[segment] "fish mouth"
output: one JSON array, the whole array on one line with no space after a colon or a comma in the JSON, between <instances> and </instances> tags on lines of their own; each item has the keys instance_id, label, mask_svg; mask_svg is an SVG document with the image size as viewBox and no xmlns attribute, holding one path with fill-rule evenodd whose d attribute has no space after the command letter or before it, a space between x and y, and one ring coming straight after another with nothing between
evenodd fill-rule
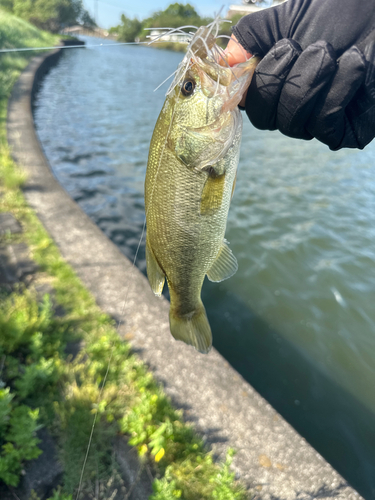
<instances>
[{"instance_id":1,"label":"fish mouth","mask_svg":"<svg viewBox=\"0 0 375 500\"><path fill-rule=\"evenodd\" d=\"M220 93L224 102L219 112L222 113L233 111L241 101L243 96L250 84L256 67L260 59L256 57L253 57L242 63L237 64L232 67L223 68L219 63L213 63L209 61L201 60L197 63L192 64L196 67L203 86L208 85L209 89L207 97L214 98ZM219 91L219 84L222 89Z\"/></svg>"},{"instance_id":2,"label":"fish mouth","mask_svg":"<svg viewBox=\"0 0 375 500\"><path fill-rule=\"evenodd\" d=\"M231 111L238 106L242 99L250 84L255 70L258 63L259 63L260 59L256 57L251 57L248 61L238 64L231 68L233 75L233 79L228 89L229 99L226 100L222 108L222 112Z\"/></svg>"}]
</instances>

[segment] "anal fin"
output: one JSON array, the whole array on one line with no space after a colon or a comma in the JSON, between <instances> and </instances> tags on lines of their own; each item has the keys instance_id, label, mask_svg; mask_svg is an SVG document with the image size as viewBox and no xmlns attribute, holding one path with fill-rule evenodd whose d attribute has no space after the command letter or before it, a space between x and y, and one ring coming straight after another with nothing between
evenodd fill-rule
<instances>
[{"instance_id":1,"label":"anal fin","mask_svg":"<svg viewBox=\"0 0 375 500\"><path fill-rule=\"evenodd\" d=\"M210 281L216 282L220 282L231 277L233 275L234 275L238 268L238 264L236 258L224 240L221 247L217 257L213 264L207 273L207 276Z\"/></svg>"},{"instance_id":2,"label":"anal fin","mask_svg":"<svg viewBox=\"0 0 375 500\"><path fill-rule=\"evenodd\" d=\"M165 281L165 275L159 265L149 244L147 239L146 242L146 257L147 271L147 275L151 288L155 295L161 296L163 289Z\"/></svg>"}]
</instances>

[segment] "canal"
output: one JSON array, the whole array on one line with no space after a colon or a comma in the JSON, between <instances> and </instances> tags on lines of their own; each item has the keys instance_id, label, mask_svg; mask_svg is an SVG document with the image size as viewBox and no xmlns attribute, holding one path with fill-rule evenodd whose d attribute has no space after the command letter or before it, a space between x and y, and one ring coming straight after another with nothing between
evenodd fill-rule
<instances>
[{"instance_id":1,"label":"canal","mask_svg":"<svg viewBox=\"0 0 375 500\"><path fill-rule=\"evenodd\" d=\"M331 152L316 140L305 142L286 138L278 132L265 132L254 129L244 114L244 128L237 184L229 216L226 236L240 265L236 276L219 284L205 282L202 296L214 334L214 346L367 500L375 497L375 141L364 150ZM87 48L66 50L57 66L50 71L39 92L35 110L37 132L55 176L81 207L128 258L133 259L144 223L143 186L150 140L155 122L164 101L165 86L154 93L155 88L178 67L182 54L136 46L111 46L102 40L86 37ZM143 243L136 264L145 273L145 256Z\"/></svg>"}]
</instances>

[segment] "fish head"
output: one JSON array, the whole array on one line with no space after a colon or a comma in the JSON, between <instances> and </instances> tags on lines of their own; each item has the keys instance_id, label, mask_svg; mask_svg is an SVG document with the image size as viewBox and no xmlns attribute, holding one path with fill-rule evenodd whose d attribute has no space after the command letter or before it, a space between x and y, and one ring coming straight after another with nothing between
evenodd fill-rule
<instances>
[{"instance_id":1,"label":"fish head","mask_svg":"<svg viewBox=\"0 0 375 500\"><path fill-rule=\"evenodd\" d=\"M173 122L168 139L168 145L186 166L196 169L201 170L217 162L225 155L232 144L242 122L238 107L245 90L249 85L258 60L254 58L233 67L221 66L219 58L224 56L218 51L214 53L215 44L210 48L201 43L195 53L192 42L183 61L183 71L177 72L174 84L167 97L170 101L171 117Z\"/></svg>"}]
</instances>

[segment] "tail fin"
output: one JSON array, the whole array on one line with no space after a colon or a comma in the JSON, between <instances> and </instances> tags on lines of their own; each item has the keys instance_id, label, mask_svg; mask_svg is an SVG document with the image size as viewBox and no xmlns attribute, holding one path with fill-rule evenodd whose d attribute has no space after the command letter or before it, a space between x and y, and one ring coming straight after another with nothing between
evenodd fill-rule
<instances>
[{"instance_id":1,"label":"tail fin","mask_svg":"<svg viewBox=\"0 0 375 500\"><path fill-rule=\"evenodd\" d=\"M187 315L181 316L176 315L172 307L171 306L169 317L171 333L176 340L180 340L192 346L200 352L203 353L208 353L212 346L212 335L210 326L206 314L202 301L200 303L193 313Z\"/></svg>"}]
</instances>

